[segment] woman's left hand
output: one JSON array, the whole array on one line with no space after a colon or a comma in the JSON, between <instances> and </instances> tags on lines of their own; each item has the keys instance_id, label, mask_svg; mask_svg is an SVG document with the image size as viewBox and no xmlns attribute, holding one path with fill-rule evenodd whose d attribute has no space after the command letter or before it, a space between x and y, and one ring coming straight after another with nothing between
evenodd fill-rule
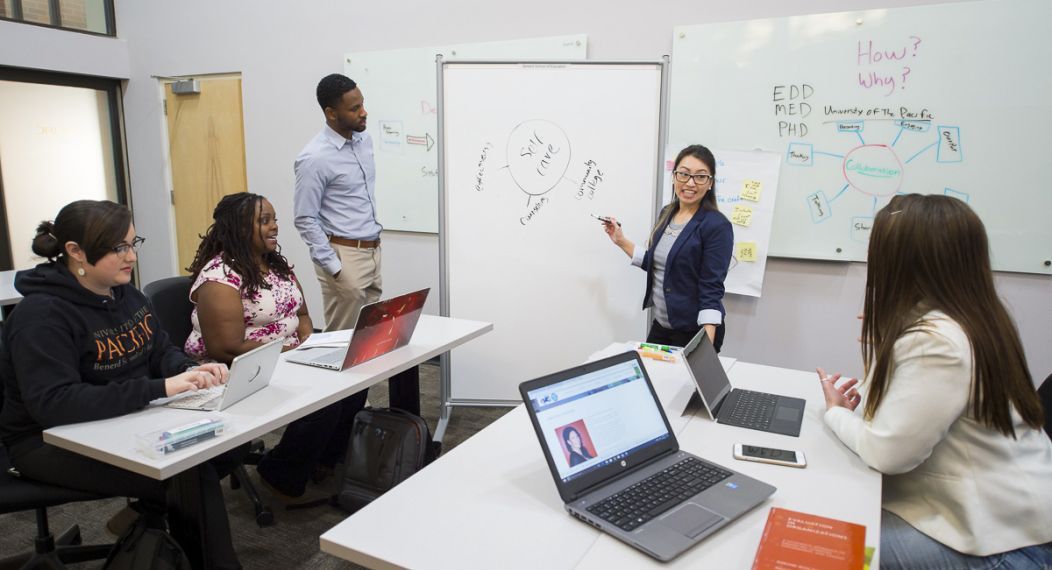
<instances>
[{"instance_id":1,"label":"woman's left hand","mask_svg":"<svg viewBox=\"0 0 1052 570\"><path fill-rule=\"evenodd\" d=\"M837 406L854 411L860 402L861 397L857 390L857 386L860 381L856 378L850 378L845 382L838 386L837 383L841 378L841 374L829 375L821 368L816 368L826 402L827 410Z\"/></svg>"}]
</instances>

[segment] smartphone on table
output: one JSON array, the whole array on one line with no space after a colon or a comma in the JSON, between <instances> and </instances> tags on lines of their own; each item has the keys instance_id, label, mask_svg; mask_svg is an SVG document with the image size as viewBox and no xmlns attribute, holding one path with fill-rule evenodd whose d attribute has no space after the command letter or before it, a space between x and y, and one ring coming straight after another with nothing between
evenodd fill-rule
<instances>
[{"instance_id":1,"label":"smartphone on table","mask_svg":"<svg viewBox=\"0 0 1052 570\"><path fill-rule=\"evenodd\" d=\"M792 467L802 468L806 466L806 460L804 454L799 451L788 450L756 446L738 443L734 445L734 457L739 460L760 462Z\"/></svg>"}]
</instances>

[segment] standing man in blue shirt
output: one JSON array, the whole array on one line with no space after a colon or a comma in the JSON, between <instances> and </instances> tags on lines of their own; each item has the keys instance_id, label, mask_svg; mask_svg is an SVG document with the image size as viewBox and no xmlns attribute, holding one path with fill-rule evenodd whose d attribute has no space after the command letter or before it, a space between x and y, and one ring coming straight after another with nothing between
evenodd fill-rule
<instances>
[{"instance_id":1,"label":"standing man in blue shirt","mask_svg":"<svg viewBox=\"0 0 1052 570\"><path fill-rule=\"evenodd\" d=\"M371 136L366 132L367 118L363 95L353 80L341 74L331 74L321 79L316 90L317 100L324 114L326 125L301 151L295 162L294 223L302 238L307 244L322 291L327 331L353 329L362 305L378 301L382 292L381 263L381 225L377 220L375 202L376 171ZM419 370L415 367L389 379L391 405L419 415ZM348 410L348 434L350 421L358 410Z\"/></svg>"}]
</instances>

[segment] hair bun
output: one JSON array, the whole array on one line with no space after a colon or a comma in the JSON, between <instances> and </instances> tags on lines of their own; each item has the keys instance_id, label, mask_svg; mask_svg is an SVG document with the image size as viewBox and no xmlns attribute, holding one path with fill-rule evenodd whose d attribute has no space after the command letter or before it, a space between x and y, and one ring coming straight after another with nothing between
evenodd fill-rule
<instances>
[{"instance_id":1,"label":"hair bun","mask_svg":"<svg viewBox=\"0 0 1052 570\"><path fill-rule=\"evenodd\" d=\"M61 245L53 233L55 224L51 221L43 221L36 227L36 235L33 240L32 245L32 251L37 255L51 259L55 259L61 252Z\"/></svg>"}]
</instances>

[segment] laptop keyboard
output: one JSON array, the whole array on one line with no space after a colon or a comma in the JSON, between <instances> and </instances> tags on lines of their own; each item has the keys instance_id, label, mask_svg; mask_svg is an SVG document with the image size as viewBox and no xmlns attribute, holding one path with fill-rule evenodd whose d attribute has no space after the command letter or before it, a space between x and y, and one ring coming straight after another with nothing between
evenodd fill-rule
<instances>
[{"instance_id":1,"label":"laptop keyboard","mask_svg":"<svg viewBox=\"0 0 1052 570\"><path fill-rule=\"evenodd\" d=\"M334 350L319 356L314 359L315 362L323 364L335 365L343 362L344 358L347 353L347 349L341 349L339 350Z\"/></svg>"},{"instance_id":2,"label":"laptop keyboard","mask_svg":"<svg viewBox=\"0 0 1052 570\"><path fill-rule=\"evenodd\" d=\"M224 394L226 386L218 386L207 389L200 390L195 394L170 403L174 406L193 408L202 407L209 402L218 398Z\"/></svg>"},{"instance_id":3,"label":"laptop keyboard","mask_svg":"<svg viewBox=\"0 0 1052 570\"><path fill-rule=\"evenodd\" d=\"M655 474L588 508L586 510L626 531L631 531L667 511L722 480L731 476L732 472L707 464L697 459L689 457Z\"/></svg>"},{"instance_id":4,"label":"laptop keyboard","mask_svg":"<svg viewBox=\"0 0 1052 570\"><path fill-rule=\"evenodd\" d=\"M740 393L734 406L726 417L724 423L752 429L765 430L769 428L777 403L778 397L770 394L745 390L736 390Z\"/></svg>"}]
</instances>

